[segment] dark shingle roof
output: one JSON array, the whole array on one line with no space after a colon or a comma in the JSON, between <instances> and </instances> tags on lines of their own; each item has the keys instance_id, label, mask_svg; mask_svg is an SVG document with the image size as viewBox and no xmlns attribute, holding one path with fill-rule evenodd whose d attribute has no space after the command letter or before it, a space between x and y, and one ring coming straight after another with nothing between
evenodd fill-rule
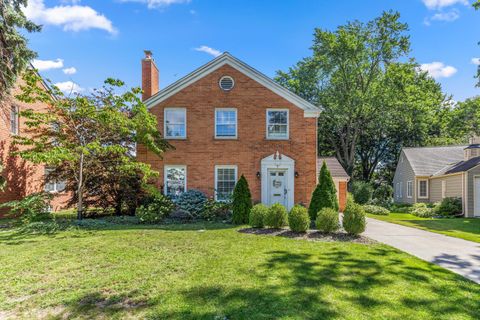
<instances>
[{"instance_id":1,"label":"dark shingle roof","mask_svg":"<svg viewBox=\"0 0 480 320\"><path fill-rule=\"evenodd\" d=\"M464 150L466 146L449 146L447 147L431 147L409 148L404 148L403 151L411 166L416 176L430 176L435 174L443 169L447 166L450 166L464 160Z\"/></svg>"},{"instance_id":2,"label":"dark shingle roof","mask_svg":"<svg viewBox=\"0 0 480 320\"><path fill-rule=\"evenodd\" d=\"M323 163L324 160L331 174L332 178L345 179L349 179L350 177L349 176L344 169L337 159L338 158L332 157L319 157L318 159L317 157L317 162L318 172L320 172L320 169Z\"/></svg>"},{"instance_id":3,"label":"dark shingle roof","mask_svg":"<svg viewBox=\"0 0 480 320\"><path fill-rule=\"evenodd\" d=\"M462 172L467 171L480 164L480 157L475 157L465 161L461 161L453 165L448 167L442 174L450 174Z\"/></svg>"}]
</instances>

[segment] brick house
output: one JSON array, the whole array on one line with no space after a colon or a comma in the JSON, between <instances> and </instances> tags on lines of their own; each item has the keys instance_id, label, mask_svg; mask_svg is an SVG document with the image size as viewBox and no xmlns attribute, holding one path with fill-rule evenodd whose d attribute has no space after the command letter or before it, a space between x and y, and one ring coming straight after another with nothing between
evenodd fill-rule
<instances>
[{"instance_id":1,"label":"brick house","mask_svg":"<svg viewBox=\"0 0 480 320\"><path fill-rule=\"evenodd\" d=\"M43 111L47 109L46 105L42 103L27 104L13 98L20 93L21 80L19 80L8 98L4 101L0 107L0 160L4 168L2 175L7 179L7 188L2 192L0 192L0 203L4 203L10 201L20 199L29 194L46 190L56 194L51 204L53 210L58 210L64 207L67 199L67 195L61 192L63 184L55 182L45 182L46 167L42 165L35 165L12 154L19 149L13 145L13 139L14 135L22 135L26 134L26 126L24 120L20 115L21 110L31 109L38 111ZM45 83L38 84L44 89L48 91L49 89Z\"/></svg>"},{"instance_id":2,"label":"brick house","mask_svg":"<svg viewBox=\"0 0 480 320\"><path fill-rule=\"evenodd\" d=\"M163 160L139 145L137 149L137 156L139 160L149 164L160 173L156 184L166 194L174 198L187 189L198 189L220 201L229 197L238 178L243 174L247 178L254 201L267 204L282 203L288 208L298 203L308 205L317 181L319 169L317 158L317 122L321 109L289 91L258 71L228 53L224 53L181 79L159 91L159 72L151 53L147 51L142 63L142 77L143 99L150 111L157 117L159 129L176 149L164 153ZM346 179L340 179L339 184L341 205L343 209L346 196Z\"/></svg>"}]
</instances>

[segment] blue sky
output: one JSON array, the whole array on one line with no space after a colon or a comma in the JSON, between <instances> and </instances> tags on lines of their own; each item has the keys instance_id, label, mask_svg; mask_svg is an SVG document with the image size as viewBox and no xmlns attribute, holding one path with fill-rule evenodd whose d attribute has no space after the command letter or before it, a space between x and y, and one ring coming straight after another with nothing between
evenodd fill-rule
<instances>
[{"instance_id":1,"label":"blue sky","mask_svg":"<svg viewBox=\"0 0 480 320\"><path fill-rule=\"evenodd\" d=\"M338 26L352 20L368 21L380 15L382 11L392 9L401 12L401 20L409 24L412 47L411 55L442 84L444 91L459 100L480 94L480 89L475 88L476 63L480 63L480 48L477 43L480 39L480 11L472 10L470 3L474 0L312 0L224 1L188 0L29 0L30 5L25 12L33 20L44 25L41 33L28 35L31 46L39 55L35 65L41 70L42 75L63 88L71 86L71 82L75 83L77 89L85 91L100 86L106 77L122 78L129 86L140 86L140 63L144 49L152 50L160 72L160 86L164 87L212 59L217 52L227 51L269 76L274 76L276 70L284 70L309 54L314 27L333 30Z\"/></svg>"}]
</instances>

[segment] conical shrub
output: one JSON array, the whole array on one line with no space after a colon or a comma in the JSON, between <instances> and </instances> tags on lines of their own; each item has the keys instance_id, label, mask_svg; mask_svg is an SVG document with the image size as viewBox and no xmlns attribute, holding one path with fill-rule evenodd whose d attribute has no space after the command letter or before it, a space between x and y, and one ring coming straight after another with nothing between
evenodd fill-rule
<instances>
[{"instance_id":1,"label":"conical shrub","mask_svg":"<svg viewBox=\"0 0 480 320\"><path fill-rule=\"evenodd\" d=\"M321 169L319 176L319 180L317 185L313 193L309 208L309 214L311 219L315 220L319 211L324 208L332 208L338 212L339 206L336 194L336 188L330 173L324 160Z\"/></svg>"},{"instance_id":2,"label":"conical shrub","mask_svg":"<svg viewBox=\"0 0 480 320\"><path fill-rule=\"evenodd\" d=\"M242 175L236 184L233 193L232 209L233 213L232 222L235 224L244 224L249 222L249 214L252 207L251 193L249 189L248 183L246 179L243 174Z\"/></svg>"}]
</instances>

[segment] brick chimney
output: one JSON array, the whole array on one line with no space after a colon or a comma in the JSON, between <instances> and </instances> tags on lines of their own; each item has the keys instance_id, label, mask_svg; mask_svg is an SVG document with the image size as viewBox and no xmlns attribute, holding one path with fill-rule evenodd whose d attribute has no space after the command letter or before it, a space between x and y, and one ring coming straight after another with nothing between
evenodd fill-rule
<instances>
[{"instance_id":1,"label":"brick chimney","mask_svg":"<svg viewBox=\"0 0 480 320\"><path fill-rule=\"evenodd\" d=\"M480 137L476 135L473 136L469 138L469 145L468 147L464 149L464 160L466 161L473 158L480 156Z\"/></svg>"},{"instance_id":2,"label":"brick chimney","mask_svg":"<svg viewBox=\"0 0 480 320\"><path fill-rule=\"evenodd\" d=\"M159 91L159 71L156 65L152 56L152 52L148 50L144 50L145 56L142 60L142 91L143 89L142 100L144 101L155 94Z\"/></svg>"}]
</instances>

